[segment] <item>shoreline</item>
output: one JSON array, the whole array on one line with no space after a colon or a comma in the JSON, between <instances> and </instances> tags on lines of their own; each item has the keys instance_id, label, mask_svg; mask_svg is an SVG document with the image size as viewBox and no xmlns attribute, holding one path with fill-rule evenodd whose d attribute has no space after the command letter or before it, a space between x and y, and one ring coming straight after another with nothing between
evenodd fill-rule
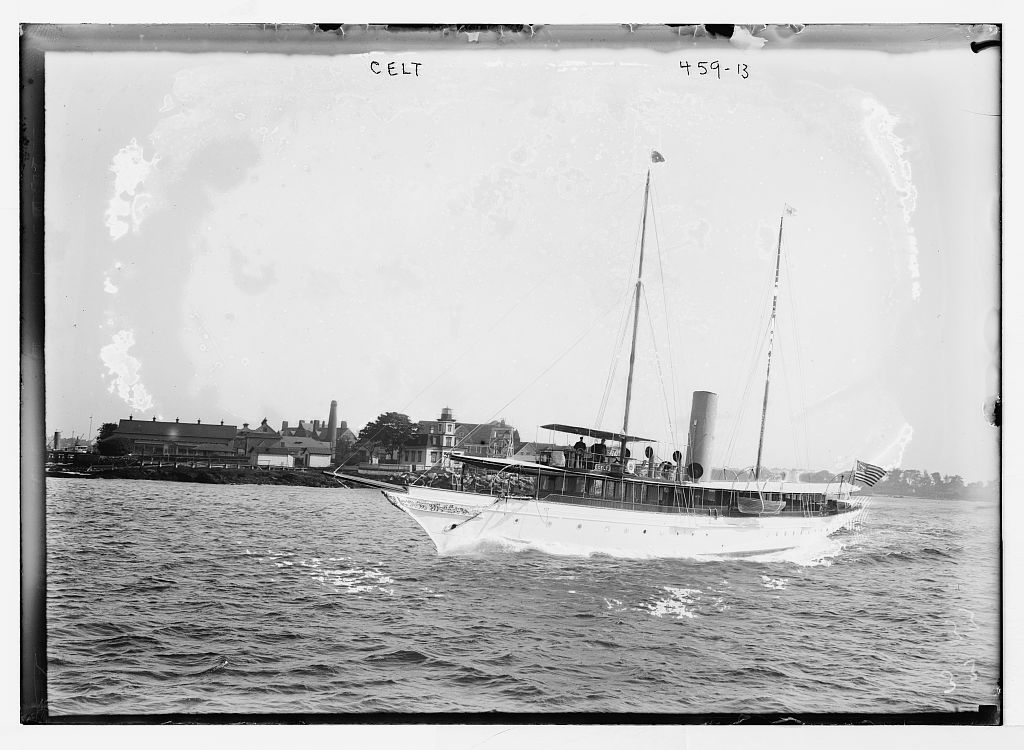
<instances>
[{"instance_id":1,"label":"shoreline","mask_svg":"<svg viewBox=\"0 0 1024 750\"><path fill-rule=\"evenodd\" d=\"M56 466L53 472L47 472L46 476L54 478L129 479L200 483L207 484L246 484L296 486L350 489L352 485L318 471L300 471L284 469L268 471L248 468L241 469L231 468L153 467L125 466L106 469L101 471L64 473Z\"/></svg>"}]
</instances>

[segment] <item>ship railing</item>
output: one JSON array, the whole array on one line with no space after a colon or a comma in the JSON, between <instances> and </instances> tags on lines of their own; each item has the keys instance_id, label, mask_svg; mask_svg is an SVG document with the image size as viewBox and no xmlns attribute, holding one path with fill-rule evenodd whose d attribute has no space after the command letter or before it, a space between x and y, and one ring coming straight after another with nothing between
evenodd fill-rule
<instances>
[{"instance_id":1,"label":"ship railing","mask_svg":"<svg viewBox=\"0 0 1024 750\"><path fill-rule=\"evenodd\" d=\"M680 514L687 510L680 505L670 506L647 503L638 503L619 500L552 494L540 499L548 502L602 508L676 514ZM708 509L708 513L711 514L712 509Z\"/></svg>"}]
</instances>

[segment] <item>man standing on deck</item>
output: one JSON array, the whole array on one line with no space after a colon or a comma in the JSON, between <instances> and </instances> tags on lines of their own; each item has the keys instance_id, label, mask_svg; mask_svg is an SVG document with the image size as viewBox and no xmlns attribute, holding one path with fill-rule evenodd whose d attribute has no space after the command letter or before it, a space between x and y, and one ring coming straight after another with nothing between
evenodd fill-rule
<instances>
[{"instance_id":1,"label":"man standing on deck","mask_svg":"<svg viewBox=\"0 0 1024 750\"><path fill-rule=\"evenodd\" d=\"M592 450L594 457L594 461L595 465L604 461L607 453L607 447L605 444L605 439L601 439L601 443L593 445Z\"/></svg>"},{"instance_id":2,"label":"man standing on deck","mask_svg":"<svg viewBox=\"0 0 1024 750\"><path fill-rule=\"evenodd\" d=\"M581 436L578 441L573 447L574 453L574 468L585 468L585 455L587 450L587 446L582 436Z\"/></svg>"}]
</instances>

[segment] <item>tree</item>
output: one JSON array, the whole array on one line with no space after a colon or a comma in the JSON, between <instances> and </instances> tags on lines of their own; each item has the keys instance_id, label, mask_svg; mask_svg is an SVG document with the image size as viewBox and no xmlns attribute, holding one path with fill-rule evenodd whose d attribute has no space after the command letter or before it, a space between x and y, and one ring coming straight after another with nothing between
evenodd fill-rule
<instances>
[{"instance_id":1,"label":"tree","mask_svg":"<svg viewBox=\"0 0 1024 750\"><path fill-rule=\"evenodd\" d=\"M367 424L359 433L357 446L368 451L372 459L379 452L383 452L390 458L394 458L394 454L407 442L413 433L414 426L407 415L395 412L388 412L378 416L376 420Z\"/></svg>"},{"instance_id":2,"label":"tree","mask_svg":"<svg viewBox=\"0 0 1024 750\"><path fill-rule=\"evenodd\" d=\"M103 423L99 429L97 436L97 442L102 441L110 437L114 434L118 427L118 423Z\"/></svg>"},{"instance_id":3,"label":"tree","mask_svg":"<svg viewBox=\"0 0 1024 750\"><path fill-rule=\"evenodd\" d=\"M117 423L105 423L100 426L97 436L96 447L100 455L111 456L119 456L129 454L129 445L124 439L114 436L118 427Z\"/></svg>"}]
</instances>

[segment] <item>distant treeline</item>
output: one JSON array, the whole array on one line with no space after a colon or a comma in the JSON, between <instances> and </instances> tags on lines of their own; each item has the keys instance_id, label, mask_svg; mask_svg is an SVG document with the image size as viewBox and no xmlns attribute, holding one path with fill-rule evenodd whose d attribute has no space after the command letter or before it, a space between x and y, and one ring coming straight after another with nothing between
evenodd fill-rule
<instances>
[{"instance_id":1,"label":"distant treeline","mask_svg":"<svg viewBox=\"0 0 1024 750\"><path fill-rule=\"evenodd\" d=\"M943 475L937 472L922 471L911 469L891 469L885 477L871 488L864 489L871 494L895 496L917 496L941 499L993 499L998 497L999 482L994 481L965 483L960 475ZM802 475L803 481L829 482L834 475L829 472L821 471Z\"/></svg>"}]
</instances>

